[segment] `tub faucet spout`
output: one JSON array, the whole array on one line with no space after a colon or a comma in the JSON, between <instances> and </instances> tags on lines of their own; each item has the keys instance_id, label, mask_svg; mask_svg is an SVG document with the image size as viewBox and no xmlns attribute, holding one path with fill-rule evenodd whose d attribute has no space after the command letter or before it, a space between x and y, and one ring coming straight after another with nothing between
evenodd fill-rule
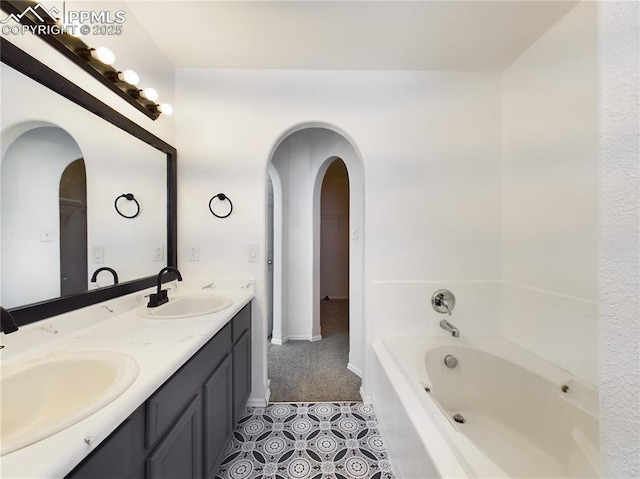
<instances>
[{"instance_id":1,"label":"tub faucet spout","mask_svg":"<svg viewBox=\"0 0 640 479\"><path fill-rule=\"evenodd\" d=\"M444 319L442 319L439 324L441 328L445 329L446 331L450 332L453 337L459 337L460 335L459 329L454 326L453 324L448 321Z\"/></svg>"}]
</instances>

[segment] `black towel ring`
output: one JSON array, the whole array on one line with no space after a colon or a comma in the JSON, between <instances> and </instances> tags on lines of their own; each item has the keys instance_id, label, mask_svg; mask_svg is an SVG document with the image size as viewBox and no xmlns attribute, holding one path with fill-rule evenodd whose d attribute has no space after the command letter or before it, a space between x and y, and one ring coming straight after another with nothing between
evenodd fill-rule
<instances>
[{"instance_id":1,"label":"black towel ring","mask_svg":"<svg viewBox=\"0 0 640 479\"><path fill-rule=\"evenodd\" d=\"M231 214L233 210L233 205L229 197L227 197L224 193L220 193L216 195L215 195L210 199L209 204L209 209L211 213L215 216L219 218L225 218L231 215ZM228 213L224 215L219 215L214 212L212 206L212 201L216 198L221 201L225 201L224 200L228 201L230 208Z\"/></svg>"},{"instance_id":2,"label":"black towel ring","mask_svg":"<svg viewBox=\"0 0 640 479\"><path fill-rule=\"evenodd\" d=\"M114 206L118 214L125 218L129 219L134 218L139 215L140 211L140 205L132 193L126 193L128 194L123 194L119 196L115 199ZM124 198L127 200L135 202L137 209L136 213L130 216L128 216L124 214L119 210L118 206L118 202L120 198Z\"/></svg>"}]
</instances>

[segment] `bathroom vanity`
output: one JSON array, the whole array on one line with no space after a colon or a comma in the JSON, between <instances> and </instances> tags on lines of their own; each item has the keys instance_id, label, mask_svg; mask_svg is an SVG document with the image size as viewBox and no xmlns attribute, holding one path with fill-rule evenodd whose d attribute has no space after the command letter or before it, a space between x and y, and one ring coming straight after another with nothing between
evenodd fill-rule
<instances>
[{"instance_id":1,"label":"bathroom vanity","mask_svg":"<svg viewBox=\"0 0 640 479\"><path fill-rule=\"evenodd\" d=\"M251 281L216 281L215 291L203 288L209 281L172 282L169 305L185 298L227 297L232 303L226 309L210 313L159 319L145 317L147 290L30 324L5 338L6 347L0 354L3 384L15 385L13 393L4 389L0 398L5 405L15 405L26 426L49 419L53 412L71 408L71 416L76 404L99 376L98 371L73 379L51 376L53 382L27 372L35 365L60 365L67 360L76 365L97 355L103 361L114 356L128 358L126 368L133 369L131 381L119 395L82 418L22 445L2 453L2 478L44 477L95 478L136 478L213 477L227 449L234 426L242 414L251 390L251 303L253 292ZM2 428L4 448L14 433L24 436L22 426ZM7 381L16 374L22 374L23 378L41 378L28 384ZM47 399L56 394L60 399Z\"/></svg>"},{"instance_id":2,"label":"bathroom vanity","mask_svg":"<svg viewBox=\"0 0 640 479\"><path fill-rule=\"evenodd\" d=\"M250 304L247 305L170 378L89 456L66 477L75 479L86 478L125 478L136 477L159 478L188 477L214 477L231 437L232 430L248 399L251 381L250 354Z\"/></svg>"}]
</instances>

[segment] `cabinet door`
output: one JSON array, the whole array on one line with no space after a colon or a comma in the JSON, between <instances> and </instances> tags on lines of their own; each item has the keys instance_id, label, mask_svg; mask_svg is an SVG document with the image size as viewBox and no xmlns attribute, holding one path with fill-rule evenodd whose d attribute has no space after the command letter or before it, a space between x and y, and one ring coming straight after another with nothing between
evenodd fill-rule
<instances>
[{"instance_id":1,"label":"cabinet door","mask_svg":"<svg viewBox=\"0 0 640 479\"><path fill-rule=\"evenodd\" d=\"M140 478L144 477L144 407L141 407L127 419L80 464L70 473L66 477L66 479L87 479Z\"/></svg>"},{"instance_id":2,"label":"cabinet door","mask_svg":"<svg viewBox=\"0 0 640 479\"><path fill-rule=\"evenodd\" d=\"M205 471L206 477L214 477L225 452L232 433L233 425L232 419L233 415L232 390L232 358L230 353L204 385L204 439Z\"/></svg>"},{"instance_id":3,"label":"cabinet door","mask_svg":"<svg viewBox=\"0 0 640 479\"><path fill-rule=\"evenodd\" d=\"M236 424L242 414L251 390L251 329L247 329L233 347L233 423Z\"/></svg>"},{"instance_id":4,"label":"cabinet door","mask_svg":"<svg viewBox=\"0 0 640 479\"><path fill-rule=\"evenodd\" d=\"M199 393L187 407L160 442L154 451L147 459L147 479L198 479L202 477L202 398Z\"/></svg>"}]
</instances>

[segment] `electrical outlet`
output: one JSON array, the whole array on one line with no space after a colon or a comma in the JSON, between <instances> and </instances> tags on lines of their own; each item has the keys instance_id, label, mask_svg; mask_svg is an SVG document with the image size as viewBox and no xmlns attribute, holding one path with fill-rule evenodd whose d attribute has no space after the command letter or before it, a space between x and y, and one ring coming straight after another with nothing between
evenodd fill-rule
<instances>
[{"instance_id":1,"label":"electrical outlet","mask_svg":"<svg viewBox=\"0 0 640 479\"><path fill-rule=\"evenodd\" d=\"M200 249L198 245L194 245L190 247L189 252L189 261L199 261L200 257Z\"/></svg>"},{"instance_id":2,"label":"electrical outlet","mask_svg":"<svg viewBox=\"0 0 640 479\"><path fill-rule=\"evenodd\" d=\"M155 245L153 249L153 261L157 262L162 261L163 261L164 257L163 246L161 245Z\"/></svg>"},{"instance_id":3,"label":"electrical outlet","mask_svg":"<svg viewBox=\"0 0 640 479\"><path fill-rule=\"evenodd\" d=\"M40 241L43 242L53 242L54 240L54 230L52 229L44 229L44 228L40 230Z\"/></svg>"}]
</instances>

